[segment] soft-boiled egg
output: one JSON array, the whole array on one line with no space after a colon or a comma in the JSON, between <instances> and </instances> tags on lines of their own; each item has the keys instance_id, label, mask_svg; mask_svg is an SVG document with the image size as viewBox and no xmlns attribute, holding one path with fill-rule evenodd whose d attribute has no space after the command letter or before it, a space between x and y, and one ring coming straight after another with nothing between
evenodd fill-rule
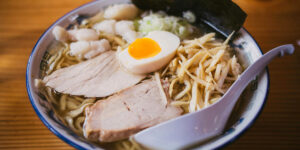
<instances>
[{"instance_id":1,"label":"soft-boiled egg","mask_svg":"<svg viewBox=\"0 0 300 150\"><path fill-rule=\"evenodd\" d=\"M122 66L126 68L130 72L139 74L143 74L152 72L156 71L164 66L173 58L180 43L180 39L172 33L165 31L153 31L143 38L139 38L132 42L126 49L122 51L118 54L118 58Z\"/></svg>"}]
</instances>

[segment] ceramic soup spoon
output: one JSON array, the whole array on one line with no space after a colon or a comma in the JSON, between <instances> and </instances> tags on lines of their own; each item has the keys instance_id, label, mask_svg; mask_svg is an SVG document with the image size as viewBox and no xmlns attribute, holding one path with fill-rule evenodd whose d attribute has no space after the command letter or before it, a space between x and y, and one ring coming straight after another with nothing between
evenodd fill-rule
<instances>
[{"instance_id":1,"label":"ceramic soup spoon","mask_svg":"<svg viewBox=\"0 0 300 150\"><path fill-rule=\"evenodd\" d=\"M280 46L273 49L261 57L247 68L222 97L219 101L203 109L196 112L190 113L158 125L144 130L136 134L134 137L135 140L142 145L151 149L181 149L206 140L218 135L222 134L222 133L234 106L242 92L249 83L251 81L261 72L262 72L269 63L273 59L277 56L283 56L286 54L292 55L294 51L294 48L292 44Z\"/></svg>"}]
</instances>

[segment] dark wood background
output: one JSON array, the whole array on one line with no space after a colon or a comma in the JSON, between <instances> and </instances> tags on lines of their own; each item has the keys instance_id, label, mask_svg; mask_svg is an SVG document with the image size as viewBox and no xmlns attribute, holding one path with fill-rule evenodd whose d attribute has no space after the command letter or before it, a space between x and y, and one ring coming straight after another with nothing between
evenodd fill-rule
<instances>
[{"instance_id":1,"label":"dark wood background","mask_svg":"<svg viewBox=\"0 0 300 150\"><path fill-rule=\"evenodd\" d=\"M27 96L25 84L25 71L28 58L34 45L45 29L60 17L71 10L91 0L0 0L0 149L74 149L62 141L54 135L44 126L35 113L31 105ZM225 147L227 149L300 149L300 55L299 51L300 39L300 0L233 0L237 3L249 14L244 27L254 36L264 52L282 44L293 43L296 47L295 55L274 60L269 66L271 81L269 97L261 115L250 129L237 140Z\"/></svg>"}]
</instances>

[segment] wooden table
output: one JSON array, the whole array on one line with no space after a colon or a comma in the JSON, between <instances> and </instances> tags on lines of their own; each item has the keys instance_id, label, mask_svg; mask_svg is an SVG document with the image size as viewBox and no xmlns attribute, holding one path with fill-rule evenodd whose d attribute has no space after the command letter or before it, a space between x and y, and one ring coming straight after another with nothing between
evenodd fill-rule
<instances>
[{"instance_id":1,"label":"wooden table","mask_svg":"<svg viewBox=\"0 0 300 150\"><path fill-rule=\"evenodd\" d=\"M61 16L73 9L91 0L1 0L0 3L0 149L74 149L62 141L54 135L44 126L35 113L28 99L25 84L25 71L28 58L34 45L45 29ZM297 45L295 55L280 59L274 60L269 66L271 81L269 97L262 113L253 126L237 140L225 148L228 149L300 149L300 59L300 49ZM289 43L300 44L300 0L234 0L248 13L248 17L245 26L259 43L264 52L279 45Z\"/></svg>"}]
</instances>

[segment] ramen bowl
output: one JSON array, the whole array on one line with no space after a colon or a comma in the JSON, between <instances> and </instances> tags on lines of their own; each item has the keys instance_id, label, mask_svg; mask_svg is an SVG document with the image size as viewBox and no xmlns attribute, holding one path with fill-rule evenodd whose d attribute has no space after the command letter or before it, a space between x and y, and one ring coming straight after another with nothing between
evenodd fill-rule
<instances>
[{"instance_id":1,"label":"ramen bowl","mask_svg":"<svg viewBox=\"0 0 300 150\"><path fill-rule=\"evenodd\" d=\"M29 98L32 105L38 116L48 129L65 142L78 149L103 149L98 145L78 135L65 125L59 120L49 102L39 92L38 88L34 86L34 79L37 79L41 77L41 64L43 56L51 44L54 40L52 33L52 29L57 25L65 27L73 23L75 18L80 14L91 15L96 14L101 9L115 3L127 3L127 0L104 0L100 1L93 1L73 10L62 17L54 23L45 31L37 42L33 49L28 62L26 74L26 85ZM246 89L241 96L226 126L226 128L223 134L203 143L199 143L194 147L197 149L213 149L222 147L233 141L241 135L252 125L259 115L262 110L267 98L269 89L269 76L267 69L254 79ZM251 35L247 31L246 29L242 28L238 33L238 35L231 45L234 49L242 65L246 67L262 56L262 52L259 46Z\"/></svg>"}]
</instances>

